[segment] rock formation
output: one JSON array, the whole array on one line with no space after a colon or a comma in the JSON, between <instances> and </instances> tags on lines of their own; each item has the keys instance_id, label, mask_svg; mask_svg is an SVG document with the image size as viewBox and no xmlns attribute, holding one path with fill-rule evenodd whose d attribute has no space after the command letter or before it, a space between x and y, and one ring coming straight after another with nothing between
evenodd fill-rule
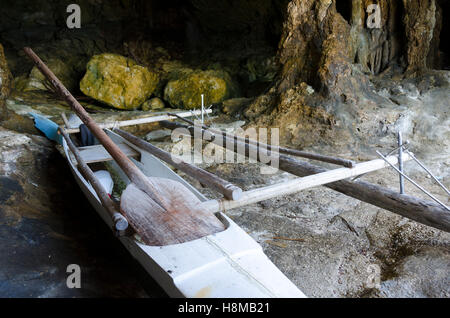
<instances>
[{"instance_id":1,"label":"rock formation","mask_svg":"<svg viewBox=\"0 0 450 318\"><path fill-rule=\"evenodd\" d=\"M164 98L174 107L189 109L201 108L201 96L203 93L205 106L218 103L232 96L234 88L229 75L225 72L209 70L210 71L191 71L174 80L168 82L164 90Z\"/></svg>"},{"instance_id":2,"label":"rock formation","mask_svg":"<svg viewBox=\"0 0 450 318\"><path fill-rule=\"evenodd\" d=\"M146 100L151 96L158 84L158 79L157 75L146 68L136 64L136 62L132 60L119 55L106 54L97 55L92 58L87 65L87 71L80 83L80 88L82 92L113 107L120 109L136 109Z\"/></svg>"}]
</instances>

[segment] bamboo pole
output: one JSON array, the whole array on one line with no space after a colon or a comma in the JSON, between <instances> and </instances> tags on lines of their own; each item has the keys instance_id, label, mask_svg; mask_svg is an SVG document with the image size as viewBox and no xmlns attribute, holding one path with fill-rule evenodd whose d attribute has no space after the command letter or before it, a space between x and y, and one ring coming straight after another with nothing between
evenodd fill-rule
<instances>
[{"instance_id":1,"label":"bamboo pole","mask_svg":"<svg viewBox=\"0 0 450 318\"><path fill-rule=\"evenodd\" d=\"M72 141L67 133L64 129L60 129L59 131L65 140L69 148L77 161L79 170L83 175L85 179L89 181L96 193L103 206L110 215L116 230L121 231L126 230L128 226L128 222L124 216L118 212L115 203L111 199L106 192L98 179L90 168L83 159L79 151Z\"/></svg>"},{"instance_id":2,"label":"bamboo pole","mask_svg":"<svg viewBox=\"0 0 450 318\"><path fill-rule=\"evenodd\" d=\"M235 201L227 200L210 200L202 203L210 212L224 211L269 199L279 196L288 195L298 192L305 189L353 177L378 170L390 166L384 160L378 159L373 160L357 164L354 168L340 168L326 171L319 173L272 185L243 192L241 199ZM393 156L386 158L390 163L394 165L398 163L398 158ZM405 156L404 161L412 160L409 156Z\"/></svg>"},{"instance_id":3,"label":"bamboo pole","mask_svg":"<svg viewBox=\"0 0 450 318\"><path fill-rule=\"evenodd\" d=\"M211 173L181 160L174 161L171 154L163 150L158 148L147 142L129 133L119 129L115 129L114 131L135 146L148 152L194 178L213 189L223 194L227 199L234 200L238 200L242 194L242 189Z\"/></svg>"},{"instance_id":4,"label":"bamboo pole","mask_svg":"<svg viewBox=\"0 0 450 318\"><path fill-rule=\"evenodd\" d=\"M170 114L154 116L142 118L120 121L105 123L99 123L98 126L103 129L109 129L118 127L122 127L136 125L151 123L159 122L163 120L169 120L179 118L189 117L190 116L201 115L201 111L195 110L196 111L180 112L175 115ZM73 133L77 133L80 131L79 128L69 128L68 126L66 130L69 134ZM207 113L211 113L213 111L210 109L204 111Z\"/></svg>"},{"instance_id":5,"label":"bamboo pole","mask_svg":"<svg viewBox=\"0 0 450 318\"><path fill-rule=\"evenodd\" d=\"M352 181L342 180L326 184L325 186L339 192L370 204L387 210L423 224L448 232L450 232L450 214L441 206L433 202L407 195L403 195L389 189L363 181ZM278 159L279 161L279 169L301 177L321 173L327 171L326 169L280 154ZM194 134L194 128L178 123L163 121L161 126L171 129L182 128L187 129L192 136L197 136L203 139L206 131L202 129L201 133ZM261 161L257 147L234 140L232 151L236 152L241 148L245 149L245 156L248 157L249 153L258 153L257 160ZM216 135L211 142L221 146L227 144L225 138L221 136Z\"/></svg>"}]
</instances>

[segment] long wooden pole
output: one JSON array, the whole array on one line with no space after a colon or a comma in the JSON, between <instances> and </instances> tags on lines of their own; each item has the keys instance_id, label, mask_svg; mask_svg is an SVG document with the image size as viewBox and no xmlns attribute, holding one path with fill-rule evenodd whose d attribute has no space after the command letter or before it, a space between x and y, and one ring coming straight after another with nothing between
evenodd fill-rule
<instances>
[{"instance_id":1,"label":"long wooden pole","mask_svg":"<svg viewBox=\"0 0 450 318\"><path fill-rule=\"evenodd\" d=\"M23 49L27 55L32 59L37 67L50 81L56 90L66 101L72 109L100 142L129 178L138 188L146 193L161 206L163 207L163 200L155 195L157 192L154 186L143 173L120 149L94 121L80 104L64 86L53 73L32 50L33 49L27 47Z\"/></svg>"},{"instance_id":2,"label":"long wooden pole","mask_svg":"<svg viewBox=\"0 0 450 318\"><path fill-rule=\"evenodd\" d=\"M209 132L214 134L218 134L225 138L232 138L237 141L248 143L257 147L265 148L268 150L278 152L281 154L285 154L325 162L343 166L346 167L351 168L355 166L355 162L351 160L318 154L288 148L279 146L274 147L270 145L251 139L248 137L243 137L231 134L208 127L202 125L201 128ZM190 124L191 125L195 125L195 123L188 119L182 117L177 114L173 114L169 113L169 114L178 118Z\"/></svg>"},{"instance_id":3,"label":"long wooden pole","mask_svg":"<svg viewBox=\"0 0 450 318\"><path fill-rule=\"evenodd\" d=\"M448 232L450 232L450 214L441 206L433 202L406 195L399 194L392 190L385 188L363 181L349 181L343 180L327 184L325 186L344 194L365 202L379 207L426 225ZM321 173L327 171L326 169L280 154L278 159L279 161L279 169L301 177ZM212 137L203 129L200 134L194 134L194 127L172 122L162 121L160 124L164 127L171 129L182 128L187 129L192 136L202 138L205 136ZM245 149L245 155L247 158L250 153L258 153L257 160L260 161L258 147L237 141L231 140L230 145L234 145L233 151L238 153L238 149ZM227 144L226 139L222 136L215 135L212 142L220 146Z\"/></svg>"},{"instance_id":4,"label":"long wooden pole","mask_svg":"<svg viewBox=\"0 0 450 318\"><path fill-rule=\"evenodd\" d=\"M90 168L83 159L79 151L72 141L67 133L63 128L59 130L65 140L69 148L73 154L78 164L78 168L85 178L88 180L95 191L102 204L110 215L113 222L116 230L121 231L126 230L128 226L128 222L124 216L118 212L115 203L111 199L106 192L98 179Z\"/></svg>"},{"instance_id":5,"label":"long wooden pole","mask_svg":"<svg viewBox=\"0 0 450 318\"><path fill-rule=\"evenodd\" d=\"M215 175L207 171L185 162L181 160L174 161L171 154L163 150L158 148L147 142L127 132L120 129L115 129L114 131L132 144L148 152L194 178L213 189L223 194L227 199L234 200L238 200L242 194L242 189Z\"/></svg>"},{"instance_id":6,"label":"long wooden pole","mask_svg":"<svg viewBox=\"0 0 450 318\"><path fill-rule=\"evenodd\" d=\"M30 48L24 48L25 52L33 61L46 78L50 80L56 91L62 96L92 133L104 147L131 181L121 196L121 209L124 213L131 226L146 244L157 245L165 245L185 242L224 230L224 224L213 214L209 213L199 205L195 206L190 205L183 199L192 197L188 189L176 183L177 196L167 194L167 188L163 191L159 191L162 185L161 179L155 178L151 180L133 163L95 122L51 71Z\"/></svg>"}]
</instances>

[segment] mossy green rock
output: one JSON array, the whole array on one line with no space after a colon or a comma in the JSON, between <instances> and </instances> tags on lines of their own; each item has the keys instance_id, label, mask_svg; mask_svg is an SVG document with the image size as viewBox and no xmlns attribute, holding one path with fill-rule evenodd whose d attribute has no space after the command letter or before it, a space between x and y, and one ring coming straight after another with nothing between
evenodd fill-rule
<instances>
[{"instance_id":1,"label":"mossy green rock","mask_svg":"<svg viewBox=\"0 0 450 318\"><path fill-rule=\"evenodd\" d=\"M195 109L201 107L201 95L204 94L204 99L205 105L208 105L220 102L230 97L233 93L234 88L230 77L226 72L222 71L208 70L210 71L194 71L190 73L183 73L179 79L169 81L166 86L164 92L164 99L169 102L171 106L187 109Z\"/></svg>"},{"instance_id":2,"label":"mossy green rock","mask_svg":"<svg viewBox=\"0 0 450 318\"><path fill-rule=\"evenodd\" d=\"M143 103L151 96L158 84L158 76L146 68L136 64L136 62L128 58L116 54L104 53L105 54L96 55L91 59L87 65L87 71L80 83L80 89L84 94L115 108L129 110L138 108Z\"/></svg>"},{"instance_id":3,"label":"mossy green rock","mask_svg":"<svg viewBox=\"0 0 450 318\"><path fill-rule=\"evenodd\" d=\"M76 74L73 68L61 60L59 59L50 59L45 62L49 68L58 78L68 90L72 92L77 89L78 84L76 78ZM45 77L39 70L35 65L31 71L29 75L25 80L19 81L18 89L24 91L47 90L51 90L52 86Z\"/></svg>"}]
</instances>

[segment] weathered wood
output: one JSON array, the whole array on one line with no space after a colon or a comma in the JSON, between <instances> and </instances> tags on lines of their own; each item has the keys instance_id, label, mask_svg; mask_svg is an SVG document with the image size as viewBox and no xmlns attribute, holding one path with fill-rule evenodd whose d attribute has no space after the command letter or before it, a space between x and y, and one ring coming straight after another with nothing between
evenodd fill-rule
<instances>
[{"instance_id":1,"label":"weathered wood","mask_svg":"<svg viewBox=\"0 0 450 318\"><path fill-rule=\"evenodd\" d=\"M153 214L157 215L158 209L153 207L157 206L166 211L166 217L180 216L180 220L176 227L170 229L175 235L186 240L196 239L205 233L212 234L225 229L223 223L214 215L205 210L198 207L195 211L178 204L184 195L189 196L191 192L187 189L183 189L182 184L178 189L178 200L173 202L167 198L173 198L158 190L159 185L154 181L148 179L144 174L120 149L95 122L78 102L50 70L30 48L25 48L24 51L34 62L37 67L41 72L52 84L57 92L62 96L77 115L104 147L132 182L128 187L132 189L136 188L146 193L149 197L147 201L151 200L155 201L150 205L147 205L148 210L137 213L135 209L121 210L126 216L130 224L146 244L152 244L155 240L152 230L160 226L164 226L164 218L155 217L154 219L149 216ZM173 240L165 240L165 237L159 237L158 240L162 245L173 244ZM128 204L124 201L129 197L121 198L121 204L126 208L132 205L133 201Z\"/></svg>"},{"instance_id":2,"label":"weathered wood","mask_svg":"<svg viewBox=\"0 0 450 318\"><path fill-rule=\"evenodd\" d=\"M98 126L104 129L108 129L117 127L121 127L144 124L155 123L164 120L168 120L177 118L182 118L201 114L201 111L197 110L193 110L195 111L180 112L175 115L168 115L170 114L155 116L127 120L105 123L98 123ZM80 131L78 127L76 128L71 128L65 129L69 133L77 133ZM204 111L207 113L211 113L213 111L210 109Z\"/></svg>"},{"instance_id":3,"label":"weathered wood","mask_svg":"<svg viewBox=\"0 0 450 318\"><path fill-rule=\"evenodd\" d=\"M233 138L236 142L238 141L251 144L257 147L265 148L270 151L278 152L281 154L285 154L325 162L343 166L346 167L351 168L355 166L355 162L351 160L330 156L312 153L284 147L278 146L274 146L263 143L252 139L248 137L243 137L217 130L206 126L202 125L198 126L205 130L213 134L218 134L225 138ZM179 116L176 114L170 114L192 125L196 124L192 121L187 119Z\"/></svg>"},{"instance_id":4,"label":"weathered wood","mask_svg":"<svg viewBox=\"0 0 450 318\"><path fill-rule=\"evenodd\" d=\"M348 181L344 180L326 184L325 186L344 194L373 205L387 210L426 225L448 232L450 232L450 214L442 207L436 203L407 195L402 195L392 190L385 188L363 181ZM278 159L279 161L279 169L301 177L315 174L325 172L326 169L280 154ZM200 133L194 134L194 128L178 123L164 121L160 123L162 126L170 129L183 128L187 129L192 136L198 136L201 138L210 138L211 136L204 130ZM239 146L246 150L244 155L248 157L249 153L258 153L257 160L260 161L259 151L255 146L232 140L228 144L233 145L233 151L237 152ZM225 137L216 135L211 141L218 145L223 145L227 144Z\"/></svg>"},{"instance_id":5,"label":"weathered wood","mask_svg":"<svg viewBox=\"0 0 450 318\"><path fill-rule=\"evenodd\" d=\"M99 199L106 210L110 215L113 221L115 229L119 231L123 231L127 229L128 225L128 221L126 219L123 215L119 213L115 203L111 199L106 192L98 179L82 157L76 146L73 143L69 136L64 129L60 129L61 134L65 140L68 146L75 158L77 162L79 171L83 174L84 178L89 182L96 193Z\"/></svg>"},{"instance_id":6,"label":"weathered wood","mask_svg":"<svg viewBox=\"0 0 450 318\"><path fill-rule=\"evenodd\" d=\"M102 145L93 145L91 146L79 147L78 149L83 159L86 163L90 163L110 161L114 159L106 150ZM138 157L139 153L128 145L124 143L118 143L117 145L126 156L131 157Z\"/></svg>"},{"instance_id":7,"label":"weathered wood","mask_svg":"<svg viewBox=\"0 0 450 318\"><path fill-rule=\"evenodd\" d=\"M213 233L219 232L225 229L221 223L217 226L211 224L205 214L217 218L201 206L201 201L190 191L186 192L186 188L179 182L164 178L150 177L149 181L157 185L157 195L163 197L174 209L169 213L142 191L133 184L129 185L122 194L121 205L121 209L133 215L139 215L140 223L136 225L139 229L138 233L145 232L147 235L148 245L161 246L182 243L203 237L211 234L211 226L215 226ZM191 214L197 214L202 217L193 218Z\"/></svg>"},{"instance_id":8,"label":"weathered wood","mask_svg":"<svg viewBox=\"0 0 450 318\"><path fill-rule=\"evenodd\" d=\"M210 211L214 212L227 210L273 198L278 196L289 195L309 188L350 178L378 170L389 166L384 160L378 159L360 163L352 168L340 168L326 171L316 174L298 178L259 188L243 192L242 198L236 201L226 200L210 200L202 204ZM392 164L396 164L398 160L396 156L391 156L386 159ZM405 156L404 161L410 160L410 156Z\"/></svg>"},{"instance_id":9,"label":"weathered wood","mask_svg":"<svg viewBox=\"0 0 450 318\"><path fill-rule=\"evenodd\" d=\"M223 194L227 199L234 200L238 200L242 194L242 189L215 175L205 170L185 162L178 158L174 161L171 154L129 133L119 129L113 130L119 135L132 144L150 153L155 156L199 181L203 184Z\"/></svg>"},{"instance_id":10,"label":"weathered wood","mask_svg":"<svg viewBox=\"0 0 450 318\"><path fill-rule=\"evenodd\" d=\"M62 111L61 116L62 117L65 127L67 133L67 129L69 128L69 122L64 111L63 113Z\"/></svg>"}]
</instances>

